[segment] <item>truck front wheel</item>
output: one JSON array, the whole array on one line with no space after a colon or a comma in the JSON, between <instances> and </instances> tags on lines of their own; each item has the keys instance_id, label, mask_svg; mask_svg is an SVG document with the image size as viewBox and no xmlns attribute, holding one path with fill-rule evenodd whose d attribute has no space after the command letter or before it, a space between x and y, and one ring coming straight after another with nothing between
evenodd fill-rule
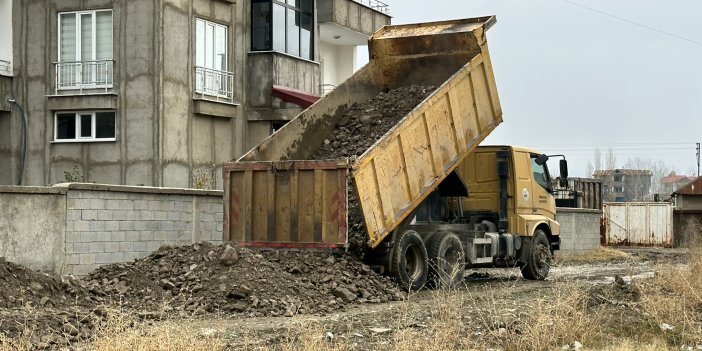
<instances>
[{"instance_id":1,"label":"truck front wheel","mask_svg":"<svg viewBox=\"0 0 702 351\"><path fill-rule=\"evenodd\" d=\"M532 238L531 243L528 249L527 260L521 267L521 272L524 278L532 280L544 280L548 275L552 257L551 256L550 245L547 237L543 230L537 229Z\"/></svg>"},{"instance_id":2,"label":"truck front wheel","mask_svg":"<svg viewBox=\"0 0 702 351\"><path fill-rule=\"evenodd\" d=\"M428 275L428 257L426 248L420 236L416 231L410 230L406 230L397 236L395 242L392 255L390 271L393 276L400 285L405 289L412 291L421 289L426 284Z\"/></svg>"}]
</instances>

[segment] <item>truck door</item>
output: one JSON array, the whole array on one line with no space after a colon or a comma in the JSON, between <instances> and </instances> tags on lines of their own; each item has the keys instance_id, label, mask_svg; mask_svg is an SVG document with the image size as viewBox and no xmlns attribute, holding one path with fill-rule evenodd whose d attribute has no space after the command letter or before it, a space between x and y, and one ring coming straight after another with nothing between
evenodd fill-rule
<instances>
[{"instance_id":1,"label":"truck door","mask_svg":"<svg viewBox=\"0 0 702 351\"><path fill-rule=\"evenodd\" d=\"M513 196L515 199L516 214L531 214L535 212L532 200L534 199L533 188L533 179L530 154L522 151L514 151L514 165L515 187Z\"/></svg>"},{"instance_id":2,"label":"truck door","mask_svg":"<svg viewBox=\"0 0 702 351\"><path fill-rule=\"evenodd\" d=\"M552 187L550 177L546 164L540 166L536 162L536 158L540 155L534 154L530 154L530 165L533 181L532 187L533 191L532 204L533 202L533 214L537 214L545 216L549 218L554 218L555 212L555 198L551 195Z\"/></svg>"}]
</instances>

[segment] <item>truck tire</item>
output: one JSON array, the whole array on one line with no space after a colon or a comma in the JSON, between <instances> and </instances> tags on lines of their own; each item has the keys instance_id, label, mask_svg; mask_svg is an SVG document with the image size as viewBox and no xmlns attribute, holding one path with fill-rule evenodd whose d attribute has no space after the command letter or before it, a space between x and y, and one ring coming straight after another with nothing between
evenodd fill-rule
<instances>
[{"instance_id":1,"label":"truck tire","mask_svg":"<svg viewBox=\"0 0 702 351\"><path fill-rule=\"evenodd\" d=\"M551 262L551 258L550 244L546 235L543 230L537 229L534 234L528 249L529 250L527 260L521 267L521 272L523 277L530 280L544 280L548 275Z\"/></svg>"},{"instance_id":2,"label":"truck tire","mask_svg":"<svg viewBox=\"0 0 702 351\"><path fill-rule=\"evenodd\" d=\"M405 289L409 291L413 291L421 289L427 282L429 264L428 259L427 251L421 237L416 231L411 230L407 230L397 235L392 253L390 268L390 272L397 282Z\"/></svg>"},{"instance_id":3,"label":"truck tire","mask_svg":"<svg viewBox=\"0 0 702 351\"><path fill-rule=\"evenodd\" d=\"M436 289L449 289L454 288L460 284L463 280L465 265L465 258L463 246L459 238L456 234L448 232L441 232L434 235L429 243L428 252L430 261L429 280L432 287Z\"/></svg>"}]
</instances>

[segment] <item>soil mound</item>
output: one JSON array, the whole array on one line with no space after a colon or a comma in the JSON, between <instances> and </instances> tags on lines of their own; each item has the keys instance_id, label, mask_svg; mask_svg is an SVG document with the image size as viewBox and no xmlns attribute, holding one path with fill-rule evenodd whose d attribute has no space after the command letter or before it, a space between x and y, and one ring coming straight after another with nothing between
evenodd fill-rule
<instances>
[{"instance_id":1,"label":"soil mound","mask_svg":"<svg viewBox=\"0 0 702 351\"><path fill-rule=\"evenodd\" d=\"M311 157L315 160L332 159L360 156L384 135L421 102L429 96L436 88L435 86L418 86L412 85L380 93L376 96L364 102L355 104L345 111L341 120L334 131L324 142L321 148ZM366 236L361 211L357 200L353 182L349 182L348 214L349 240L352 248L359 249L364 247Z\"/></svg>"},{"instance_id":2,"label":"soil mound","mask_svg":"<svg viewBox=\"0 0 702 351\"><path fill-rule=\"evenodd\" d=\"M394 283L387 278L377 274L353 256L324 253L276 251L259 252L237 247L231 244L213 245L206 242L189 246L163 247L147 257L128 264L115 264L101 267L84 279L87 288L101 292L108 299L121 302L126 309L159 313L188 315L208 313L236 313L251 316L272 316L327 313L354 303L376 303L402 299L402 295Z\"/></svg>"},{"instance_id":3,"label":"soil mound","mask_svg":"<svg viewBox=\"0 0 702 351\"><path fill-rule=\"evenodd\" d=\"M641 293L640 289L635 285L630 282L626 282L621 276L615 276L615 280L614 283L597 285L590 289L589 294L588 304L592 306L604 304L623 305L628 305L640 301Z\"/></svg>"}]
</instances>

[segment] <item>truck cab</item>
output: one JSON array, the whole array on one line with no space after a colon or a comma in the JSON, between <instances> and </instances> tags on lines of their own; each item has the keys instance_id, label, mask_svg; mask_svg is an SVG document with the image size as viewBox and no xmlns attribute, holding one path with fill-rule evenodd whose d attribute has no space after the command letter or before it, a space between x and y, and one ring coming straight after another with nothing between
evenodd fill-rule
<instances>
[{"instance_id":1,"label":"truck cab","mask_svg":"<svg viewBox=\"0 0 702 351\"><path fill-rule=\"evenodd\" d=\"M410 289L420 288L426 282L435 287L447 286L452 287L461 282L465 268L486 267L519 267L525 278L539 280L547 277L553 252L560 248L560 227L556 219L556 207L550 172L546 162L549 157L534 149L524 147L503 145L499 146L480 146L463 161L441 184L432 194L425 199L396 231L386 246L388 269L397 280ZM567 165L564 159L560 161L560 178L567 179ZM427 266L424 270L424 255Z\"/></svg>"}]
</instances>

